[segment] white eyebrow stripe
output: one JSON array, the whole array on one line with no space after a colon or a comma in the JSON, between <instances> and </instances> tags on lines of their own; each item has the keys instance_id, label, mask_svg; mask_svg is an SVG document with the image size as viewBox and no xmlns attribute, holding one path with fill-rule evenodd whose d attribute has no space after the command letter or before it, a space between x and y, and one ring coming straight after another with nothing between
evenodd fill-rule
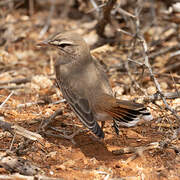
<instances>
[{"instance_id":1,"label":"white eyebrow stripe","mask_svg":"<svg viewBox=\"0 0 180 180\"><path fill-rule=\"evenodd\" d=\"M66 44L73 45L73 42L64 40L63 41L53 40L55 41L51 41L50 44L55 45L59 45Z\"/></svg>"}]
</instances>

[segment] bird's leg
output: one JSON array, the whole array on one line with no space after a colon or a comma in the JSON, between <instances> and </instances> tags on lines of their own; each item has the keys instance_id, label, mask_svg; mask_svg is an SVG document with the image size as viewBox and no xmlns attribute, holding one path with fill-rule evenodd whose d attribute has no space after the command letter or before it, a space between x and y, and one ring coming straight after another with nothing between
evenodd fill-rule
<instances>
[{"instance_id":1,"label":"bird's leg","mask_svg":"<svg viewBox=\"0 0 180 180\"><path fill-rule=\"evenodd\" d=\"M115 130L116 134L119 135L119 129L118 125L114 119L113 120L113 126L112 126Z\"/></svg>"},{"instance_id":2,"label":"bird's leg","mask_svg":"<svg viewBox=\"0 0 180 180\"><path fill-rule=\"evenodd\" d=\"M101 129L103 130L105 123L105 121L101 121Z\"/></svg>"}]
</instances>

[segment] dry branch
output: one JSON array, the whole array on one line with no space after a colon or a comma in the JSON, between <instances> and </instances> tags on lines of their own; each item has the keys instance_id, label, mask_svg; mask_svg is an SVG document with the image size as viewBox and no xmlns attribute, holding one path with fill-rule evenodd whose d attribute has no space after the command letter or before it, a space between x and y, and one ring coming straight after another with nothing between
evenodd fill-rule
<instances>
[{"instance_id":1,"label":"dry branch","mask_svg":"<svg viewBox=\"0 0 180 180\"><path fill-rule=\"evenodd\" d=\"M47 31L48 31L50 24L53 14L53 13L55 9L55 5L54 0L51 0L51 4L49 13L46 24L45 25L41 31L39 35L39 38L42 38Z\"/></svg>"},{"instance_id":2,"label":"dry branch","mask_svg":"<svg viewBox=\"0 0 180 180\"><path fill-rule=\"evenodd\" d=\"M23 84L31 81L31 80L30 76L29 78L25 78L15 79L8 81L4 81L0 82L0 85L8 84L12 83L17 84Z\"/></svg>"},{"instance_id":3,"label":"dry branch","mask_svg":"<svg viewBox=\"0 0 180 180\"><path fill-rule=\"evenodd\" d=\"M164 97L167 99L173 99L180 98L180 91L176 91L178 92L167 92L163 93ZM161 98L160 94L157 93L153 94L154 95L144 97L144 101L148 102L152 102L157 100L161 100Z\"/></svg>"},{"instance_id":4,"label":"dry branch","mask_svg":"<svg viewBox=\"0 0 180 180\"><path fill-rule=\"evenodd\" d=\"M102 17L100 18L98 23L96 27L96 31L97 33L100 37L104 37L104 33L105 27L109 22L110 24L110 14L113 7L116 2L116 0L108 0L107 4L103 7Z\"/></svg>"},{"instance_id":5,"label":"dry branch","mask_svg":"<svg viewBox=\"0 0 180 180\"><path fill-rule=\"evenodd\" d=\"M143 48L143 52L144 64L148 70L150 74L151 79L154 81L155 86L157 90L157 94L159 94L159 95L163 101L165 105L167 110L169 110L179 121L180 119L180 117L174 109L170 106L169 106L163 93L161 89L160 85L153 72L151 66L149 62L148 49L147 43L146 42L143 36L140 31L140 21L139 16L142 9L140 7L140 11L136 10L136 18L137 16L135 23L137 31L137 36L140 41L141 44Z\"/></svg>"},{"instance_id":6,"label":"dry branch","mask_svg":"<svg viewBox=\"0 0 180 180\"><path fill-rule=\"evenodd\" d=\"M17 174L9 175L2 175L4 174L0 175L0 179L5 180L65 180L62 178L55 178L41 175L29 176L27 176L16 173Z\"/></svg>"},{"instance_id":7,"label":"dry branch","mask_svg":"<svg viewBox=\"0 0 180 180\"><path fill-rule=\"evenodd\" d=\"M0 128L4 129L5 131L9 131L10 133L14 135L14 134L18 134L31 140L36 141L41 141L43 139L41 135L34 132L28 131L30 130L27 130L24 128L17 125L12 125L11 123L0 120Z\"/></svg>"},{"instance_id":8,"label":"dry branch","mask_svg":"<svg viewBox=\"0 0 180 180\"><path fill-rule=\"evenodd\" d=\"M1 109L4 105L9 99L13 94L14 92L13 90L4 101L0 106Z\"/></svg>"},{"instance_id":9,"label":"dry branch","mask_svg":"<svg viewBox=\"0 0 180 180\"><path fill-rule=\"evenodd\" d=\"M13 155L9 156L5 155L6 156L2 155L4 156L0 156L0 166L1 166L8 171L12 173L18 172L19 173L23 175L32 175L30 176L34 175L39 174L37 173L41 170L39 168L33 165L28 161L22 158L20 158L16 156L11 156Z\"/></svg>"}]
</instances>

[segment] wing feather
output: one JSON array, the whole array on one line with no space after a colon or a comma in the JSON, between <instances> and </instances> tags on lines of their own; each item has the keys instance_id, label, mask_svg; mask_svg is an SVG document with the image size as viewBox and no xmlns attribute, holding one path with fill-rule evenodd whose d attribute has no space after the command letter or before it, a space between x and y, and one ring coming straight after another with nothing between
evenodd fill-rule
<instances>
[{"instance_id":1,"label":"wing feather","mask_svg":"<svg viewBox=\"0 0 180 180\"><path fill-rule=\"evenodd\" d=\"M66 86L68 85L62 84L64 85L59 84L61 82L58 82L58 85L60 88L62 92L64 97L67 101L76 115L77 115L81 122L88 128L97 136L101 138L104 138L104 133L97 122L96 122L94 114L87 99L80 97L76 92L76 95L73 91L73 88L69 87Z\"/></svg>"}]
</instances>

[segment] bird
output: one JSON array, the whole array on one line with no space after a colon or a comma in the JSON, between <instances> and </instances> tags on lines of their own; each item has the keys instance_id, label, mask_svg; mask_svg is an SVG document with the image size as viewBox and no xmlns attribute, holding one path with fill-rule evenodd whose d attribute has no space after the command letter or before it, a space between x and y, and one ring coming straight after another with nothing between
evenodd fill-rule
<instances>
[{"instance_id":1,"label":"bird","mask_svg":"<svg viewBox=\"0 0 180 180\"><path fill-rule=\"evenodd\" d=\"M76 115L82 123L86 127L97 137L104 140L105 135L103 129L106 120L112 120L114 129L117 134L119 133L119 126L123 126L128 127L135 126L140 120L142 117L146 120L152 120L153 118L151 114L146 107L142 104L131 101L117 99L113 94L112 88L110 85L107 75L96 59L91 55L89 47L83 38L77 33L73 31L64 31L56 34L52 37L47 40L43 41L38 45L45 46L55 48L56 56L57 56L54 63L54 67L56 76L56 82L58 87L61 91L68 104L69 104L72 110ZM99 125L99 121L101 122L101 126Z\"/></svg>"}]
</instances>

